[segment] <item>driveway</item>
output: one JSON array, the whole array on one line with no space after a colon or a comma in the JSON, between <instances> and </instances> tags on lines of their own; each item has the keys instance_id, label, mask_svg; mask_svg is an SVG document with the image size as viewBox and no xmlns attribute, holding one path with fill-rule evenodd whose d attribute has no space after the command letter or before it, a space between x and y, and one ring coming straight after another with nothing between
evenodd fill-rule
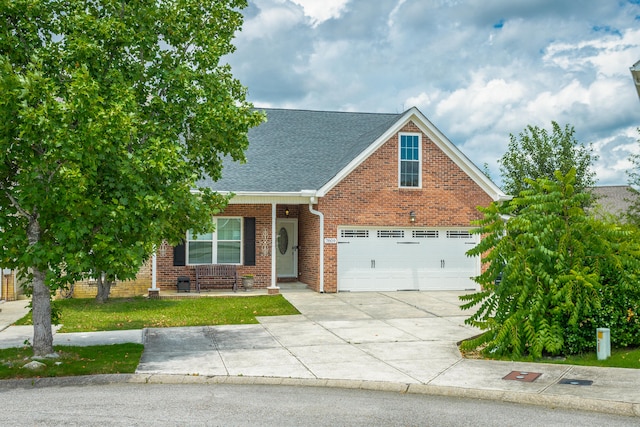
<instances>
[{"instance_id":1,"label":"driveway","mask_svg":"<svg viewBox=\"0 0 640 427\"><path fill-rule=\"evenodd\" d=\"M150 329L146 331L144 352L137 373L184 374L214 376L220 375L349 380L388 381L405 383L427 383L461 360L456 342L477 334L478 330L464 325L465 314L459 308L458 292L384 292L321 294L306 290L283 291L284 297L302 313L292 316L260 317L258 325L243 325Z\"/></svg>"}]
</instances>

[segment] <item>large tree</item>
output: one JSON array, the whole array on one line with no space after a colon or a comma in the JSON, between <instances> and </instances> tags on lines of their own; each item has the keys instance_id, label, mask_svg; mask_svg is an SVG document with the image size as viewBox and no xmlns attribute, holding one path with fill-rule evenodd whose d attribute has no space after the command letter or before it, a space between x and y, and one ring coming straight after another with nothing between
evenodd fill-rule
<instances>
[{"instance_id":1,"label":"large tree","mask_svg":"<svg viewBox=\"0 0 640 427\"><path fill-rule=\"evenodd\" d=\"M566 175L556 172L553 179L541 178L534 180L526 179L530 189L523 191L508 203L496 202L480 210L484 215L473 232L484 236L481 243L469 251L469 255L481 255L488 268L475 279L482 287L481 291L460 298L465 301L464 308L477 307L477 311L465 322L487 331L482 335L463 344L468 349L480 346L489 354L540 357L544 354L555 354L581 351L588 347L582 335L589 335L594 343L595 327L611 327L617 330L628 329L637 335L640 330L640 321L621 325L621 318L639 307L637 282L640 275L640 243L635 230L621 227L614 223L600 220L586 213L584 207L591 194L575 189L576 173L572 168ZM607 314L611 307L620 312L613 316ZM603 323L593 326L594 318L603 319Z\"/></svg>"},{"instance_id":2,"label":"large tree","mask_svg":"<svg viewBox=\"0 0 640 427\"><path fill-rule=\"evenodd\" d=\"M593 163L598 158L593 153L593 147L581 145L574 136L575 131L573 127L566 124L563 130L557 122L552 122L551 133L545 129L530 125L517 137L511 134L507 151L499 161L503 184L503 189L507 194L518 195L523 190L530 188L526 178L534 180L541 178L553 179L556 170L566 175L573 167L576 171L575 187L580 190L595 185L595 173L592 169Z\"/></svg>"},{"instance_id":3,"label":"large tree","mask_svg":"<svg viewBox=\"0 0 640 427\"><path fill-rule=\"evenodd\" d=\"M201 231L210 225L210 216L224 207L227 199L202 189L197 198L192 192L198 180L206 175L215 180L221 176L221 158L227 156L241 161L248 142L245 133L263 119L246 100L246 91L232 75L229 66L220 63L220 58L233 51L232 38L243 22L239 9L246 7L246 0L1 0L0 5L0 194L1 264L15 268L29 281L33 293L34 353L41 356L52 352L50 295L58 287L89 273L110 280L131 277L161 238L177 241L189 227Z\"/></svg>"}]
</instances>

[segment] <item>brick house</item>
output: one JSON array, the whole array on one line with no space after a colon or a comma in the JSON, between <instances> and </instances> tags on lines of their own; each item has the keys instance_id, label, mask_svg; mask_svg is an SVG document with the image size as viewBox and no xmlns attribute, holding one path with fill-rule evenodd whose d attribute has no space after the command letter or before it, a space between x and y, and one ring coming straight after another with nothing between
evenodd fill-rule
<instances>
[{"instance_id":1,"label":"brick house","mask_svg":"<svg viewBox=\"0 0 640 427\"><path fill-rule=\"evenodd\" d=\"M319 292L390 290L436 290L477 288L471 277L480 273L480 259L466 257L465 252L477 242L477 236L469 234L470 221L480 217L476 208L507 196L467 158L415 107L399 114L382 114L266 109L267 122L250 130L246 164L226 162L221 180L200 183L220 193L235 193L226 210L214 219L215 231L203 236L187 234L184 244L176 247L163 245L155 256L152 289L175 290L178 276L186 276L195 281L194 264L236 264L239 273L255 275L255 286L277 291L279 281L298 281Z\"/></svg>"}]
</instances>

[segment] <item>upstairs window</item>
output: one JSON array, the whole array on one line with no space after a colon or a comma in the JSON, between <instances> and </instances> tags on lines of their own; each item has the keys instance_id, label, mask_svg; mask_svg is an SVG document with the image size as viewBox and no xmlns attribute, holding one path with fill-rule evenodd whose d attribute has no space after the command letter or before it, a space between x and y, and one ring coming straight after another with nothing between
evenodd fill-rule
<instances>
[{"instance_id":1,"label":"upstairs window","mask_svg":"<svg viewBox=\"0 0 640 427\"><path fill-rule=\"evenodd\" d=\"M399 186L407 188L421 188L421 139L419 134L399 134Z\"/></svg>"},{"instance_id":2,"label":"upstairs window","mask_svg":"<svg viewBox=\"0 0 640 427\"><path fill-rule=\"evenodd\" d=\"M187 264L191 265L204 264L241 264L242 236L242 223L241 218L214 218L216 226L214 232L200 234L196 235L189 230L187 234Z\"/></svg>"}]
</instances>

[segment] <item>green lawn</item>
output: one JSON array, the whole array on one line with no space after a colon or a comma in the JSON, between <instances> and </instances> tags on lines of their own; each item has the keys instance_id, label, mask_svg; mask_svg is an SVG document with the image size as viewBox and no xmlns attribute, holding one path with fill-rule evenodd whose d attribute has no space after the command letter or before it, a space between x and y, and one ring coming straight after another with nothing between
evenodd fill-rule
<instances>
[{"instance_id":1,"label":"green lawn","mask_svg":"<svg viewBox=\"0 0 640 427\"><path fill-rule=\"evenodd\" d=\"M640 369L640 348L629 348L625 349L612 349L611 353L611 357L605 360L598 360L596 352L570 356L563 359L546 359L540 360L540 362L566 364L586 366L612 367Z\"/></svg>"},{"instance_id":2,"label":"green lawn","mask_svg":"<svg viewBox=\"0 0 640 427\"><path fill-rule=\"evenodd\" d=\"M59 310L60 316L59 323L63 325L59 332L82 332L114 330L140 329L150 327L174 327L237 324L257 324L256 316L268 316L300 314L281 294L272 296L238 297L210 297L173 300L152 300L140 297L134 298L116 298L108 300L105 304L97 304L94 299L80 299L58 300L53 302L54 310ZM15 324L22 325L31 324L31 316L27 315Z\"/></svg>"},{"instance_id":3,"label":"green lawn","mask_svg":"<svg viewBox=\"0 0 640 427\"><path fill-rule=\"evenodd\" d=\"M44 359L39 361L47 366L36 370L29 370L22 367L29 362L33 353L31 347L0 349L0 379L12 379L67 376L124 373L134 373L144 349L143 345L139 344L127 343L129 344L120 344L82 347L68 346L55 346L55 350L60 357L55 359Z\"/></svg>"},{"instance_id":4,"label":"green lawn","mask_svg":"<svg viewBox=\"0 0 640 427\"><path fill-rule=\"evenodd\" d=\"M482 354L478 351L467 351L461 350L464 358L510 361L542 363L578 365L583 366L612 367L640 369L640 348L631 348L612 349L611 353L611 357L605 360L598 360L596 352L592 352L576 355L572 355L564 357L546 357L539 359L534 359L530 357L524 357L517 359L505 356L501 357L490 357Z\"/></svg>"},{"instance_id":5,"label":"green lawn","mask_svg":"<svg viewBox=\"0 0 640 427\"><path fill-rule=\"evenodd\" d=\"M58 300L53 302L53 309L59 313L59 322L63 325L59 332L80 332L114 330L139 329L150 327L169 327L258 323L255 316L291 315L300 313L281 295L272 296L191 298L176 300L151 300L144 298L114 298L103 304L97 304L94 299L80 299ZM134 373L143 351L143 346L139 344L118 344L116 345L80 347L66 346L56 346L55 349L61 358L42 360L47 366L35 371L28 370L22 367L29 362L33 353L31 347L0 349L0 379L67 376L118 373ZM31 316L27 315L15 324L20 325L28 325L32 323Z\"/></svg>"}]
</instances>

